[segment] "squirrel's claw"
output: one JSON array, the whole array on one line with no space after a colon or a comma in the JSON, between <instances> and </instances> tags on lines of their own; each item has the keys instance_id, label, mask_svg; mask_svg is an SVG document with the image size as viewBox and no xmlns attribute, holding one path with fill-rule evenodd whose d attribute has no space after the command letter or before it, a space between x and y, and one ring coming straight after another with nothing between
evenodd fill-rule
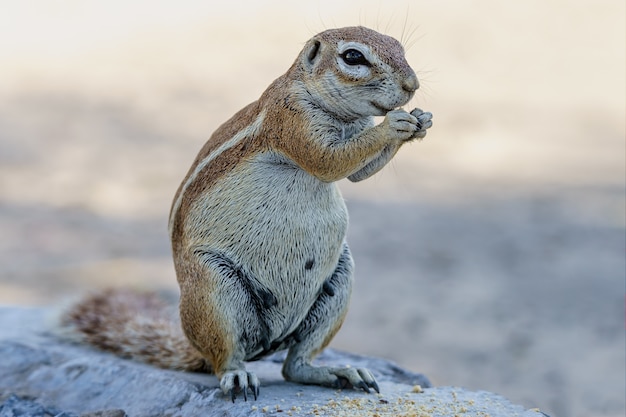
<instances>
[{"instance_id":1,"label":"squirrel's claw","mask_svg":"<svg viewBox=\"0 0 626 417\"><path fill-rule=\"evenodd\" d=\"M363 368L358 368L358 372L362 379L362 384L358 387L364 389L368 393L370 392L368 388L372 388L378 393L380 393L379 387L374 377L371 372L367 369ZM367 388L365 388L361 385L365 385Z\"/></svg>"},{"instance_id":2,"label":"squirrel's claw","mask_svg":"<svg viewBox=\"0 0 626 417\"><path fill-rule=\"evenodd\" d=\"M355 388L364 390L366 393L370 393L370 390L368 386L364 381L361 381L355 385Z\"/></svg>"},{"instance_id":3,"label":"squirrel's claw","mask_svg":"<svg viewBox=\"0 0 626 417\"><path fill-rule=\"evenodd\" d=\"M259 380L254 373L248 373L248 381L249 387L253 394L254 398L255 402L256 401L260 391L260 384Z\"/></svg>"},{"instance_id":4,"label":"squirrel's claw","mask_svg":"<svg viewBox=\"0 0 626 417\"><path fill-rule=\"evenodd\" d=\"M257 382L257 385L253 386L251 384L250 388L252 391L254 396L254 400L256 401L260 391L259 385Z\"/></svg>"},{"instance_id":5,"label":"squirrel's claw","mask_svg":"<svg viewBox=\"0 0 626 417\"><path fill-rule=\"evenodd\" d=\"M369 386L368 387L373 389L377 392L376 393L380 394L380 389L376 381L377 380L372 379L371 381L365 383ZM370 392L368 391L367 391L368 393Z\"/></svg>"}]
</instances>

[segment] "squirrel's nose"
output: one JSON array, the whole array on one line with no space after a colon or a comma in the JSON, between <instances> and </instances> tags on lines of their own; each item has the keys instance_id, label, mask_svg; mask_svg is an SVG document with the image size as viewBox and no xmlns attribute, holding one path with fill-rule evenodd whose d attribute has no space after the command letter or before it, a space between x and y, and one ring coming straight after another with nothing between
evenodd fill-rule
<instances>
[{"instance_id":1,"label":"squirrel's nose","mask_svg":"<svg viewBox=\"0 0 626 417\"><path fill-rule=\"evenodd\" d=\"M415 74L411 74L403 79L402 84L402 88L409 93L412 93L416 91L419 87L419 82L417 77Z\"/></svg>"}]
</instances>

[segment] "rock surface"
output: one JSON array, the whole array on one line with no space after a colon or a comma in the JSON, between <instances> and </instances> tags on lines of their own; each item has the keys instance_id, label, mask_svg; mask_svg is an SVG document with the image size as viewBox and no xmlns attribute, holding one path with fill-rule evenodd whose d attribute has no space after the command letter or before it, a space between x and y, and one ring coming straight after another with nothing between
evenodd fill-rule
<instances>
[{"instance_id":1,"label":"rock surface","mask_svg":"<svg viewBox=\"0 0 626 417\"><path fill-rule=\"evenodd\" d=\"M542 417L543 413L512 404L504 398L488 392L472 392L459 388L445 387L429 388L430 383L425 376L406 371L387 361L328 350L317 359L318 363L366 366L377 375L382 394L378 395L349 390L341 391L289 383L283 380L280 373L281 357L275 356L248 365L263 381L259 401L238 400L233 404L221 394L216 376L168 371L129 361L82 346L73 345L61 340L51 332L52 310L2 307L0 313L0 417L19 416L52 416L63 417L86 416L116 417L131 416L353 416L448 416L452 415L492 417L503 416Z\"/></svg>"}]
</instances>

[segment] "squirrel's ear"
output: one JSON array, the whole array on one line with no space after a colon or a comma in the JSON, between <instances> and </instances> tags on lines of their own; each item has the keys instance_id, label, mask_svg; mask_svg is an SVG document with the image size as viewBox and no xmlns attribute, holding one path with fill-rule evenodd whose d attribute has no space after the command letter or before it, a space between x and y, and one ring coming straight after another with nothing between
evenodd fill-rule
<instances>
[{"instance_id":1,"label":"squirrel's ear","mask_svg":"<svg viewBox=\"0 0 626 417\"><path fill-rule=\"evenodd\" d=\"M321 43L319 40L314 39L308 43L305 50L305 54L306 64L309 68L313 66L317 60L319 56L319 54Z\"/></svg>"}]
</instances>

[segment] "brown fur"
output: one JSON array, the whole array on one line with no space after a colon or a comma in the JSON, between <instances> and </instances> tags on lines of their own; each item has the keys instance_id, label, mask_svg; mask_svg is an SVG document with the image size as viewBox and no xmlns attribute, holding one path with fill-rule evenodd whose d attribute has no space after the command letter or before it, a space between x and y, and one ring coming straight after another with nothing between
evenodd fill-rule
<instances>
[{"instance_id":1,"label":"brown fur","mask_svg":"<svg viewBox=\"0 0 626 417\"><path fill-rule=\"evenodd\" d=\"M172 317L172 306L167 305L156 293L141 293L136 291L121 289L109 289L87 297L72 307L62 318L62 324L71 327L82 336L85 342L123 357L149 363L162 368L192 371L210 371L210 366L182 334L180 326Z\"/></svg>"},{"instance_id":2,"label":"brown fur","mask_svg":"<svg viewBox=\"0 0 626 417\"><path fill-rule=\"evenodd\" d=\"M394 39L359 26L325 31L310 39L287 73L275 80L258 99L220 126L203 146L176 193L171 209L169 227L176 273L181 292L179 311L184 337L177 322L171 322L166 306L151 296L113 290L87 299L70 310L65 319L90 343L117 354L176 369L199 370L212 369L221 378L220 387L234 399L235 391L251 389L256 397L259 387L258 377L245 371L244 360L253 360L281 349L290 349L282 371L286 379L302 383L379 389L374 378L367 369L350 370L312 366L309 360L330 343L344 321L351 292L353 261L345 240L348 223L347 210L335 182L346 177L355 182L368 178L390 161L402 144L425 135L432 116L417 109L410 113L396 109L408 102L420 83L405 59L403 47ZM353 49L366 59L366 64L353 62ZM374 126L372 116L386 116L381 124Z\"/></svg>"},{"instance_id":3,"label":"brown fur","mask_svg":"<svg viewBox=\"0 0 626 417\"><path fill-rule=\"evenodd\" d=\"M189 206L197 197L208 189L222 176L226 174L235 167L240 157L246 153L250 143L242 141L239 145L226 151L223 155L204 168L197 179L190 186L186 191L186 195L176 213L171 213L175 216L170 219L171 235L172 242L184 242L182 226L184 215L188 212ZM179 198L185 184L199 164L214 151L231 138L239 131L250 125L257 116L260 110L259 101L250 104L238 112L230 119L219 127L201 149L177 190L172 205L172 212L175 208L174 205Z\"/></svg>"}]
</instances>

